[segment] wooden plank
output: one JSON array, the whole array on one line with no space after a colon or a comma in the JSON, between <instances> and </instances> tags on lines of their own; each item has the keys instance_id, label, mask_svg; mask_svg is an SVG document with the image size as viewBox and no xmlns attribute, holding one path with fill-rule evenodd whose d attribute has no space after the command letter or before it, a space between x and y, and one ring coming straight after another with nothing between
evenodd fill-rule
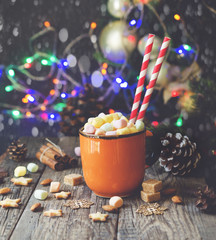
<instances>
[{"instance_id":1,"label":"wooden plank","mask_svg":"<svg viewBox=\"0 0 216 240\"><path fill-rule=\"evenodd\" d=\"M44 140L41 138L37 138L37 141L32 138L25 137L25 138L20 139L27 144L27 150L28 148L27 157L27 161L19 162L19 163L8 159L7 156L1 164L1 168L2 167L8 170L9 176L6 178L4 183L0 185L0 188L7 187L12 188L12 193L4 196L0 194L0 200L7 198L7 197L13 199L17 198L21 198L21 204L19 208L15 209L4 209L0 207L0 239L7 239L11 234L24 210L29 199L41 175L44 170L44 165L37 162L39 166L39 170L37 173L25 175L33 178L33 183L26 187L22 186L15 186L9 181L13 176L13 172L16 167L20 165L27 166L28 162L36 162L34 155L35 152Z\"/></svg>"},{"instance_id":2,"label":"wooden plank","mask_svg":"<svg viewBox=\"0 0 216 240\"><path fill-rule=\"evenodd\" d=\"M48 218L43 216L42 212L34 213L30 212L30 206L39 201L32 196L29 201L24 212L11 237L12 240L25 239L77 239L116 239L116 231L118 214L109 214L109 220L105 223L92 222L89 218L89 214L98 211L102 210L101 206L107 204L109 200L101 198L95 196L85 184L74 187L62 184L61 186L61 190L70 191L72 192L72 199L79 199L84 198L96 203L89 209L85 209L73 210L62 205L67 201L65 200L56 200L53 196L53 194L49 194L48 199L42 203L44 210L52 209L62 209L63 213L63 217L55 218ZM55 172L48 168L46 168L40 180L51 178L62 183L65 175L72 173L82 173L81 164L77 168L61 171L63 172ZM60 138L59 144L67 154L73 155L74 147L79 145L78 138L68 137ZM49 187L42 187L39 183L35 189L44 189L49 190ZM27 223L29 227L25 227Z\"/></svg>"},{"instance_id":3,"label":"wooden plank","mask_svg":"<svg viewBox=\"0 0 216 240\"><path fill-rule=\"evenodd\" d=\"M195 199L191 197L191 192L199 186L204 184L203 179L190 177L174 177L164 172L164 170L156 164L156 165L146 170L146 178L154 178L163 180L164 187L176 187L179 193L183 198L185 205L175 205L169 198L164 198L159 202L162 206L166 206L170 209L164 215L158 216L143 216L135 212L139 205L144 204L139 196L133 196L124 199L124 206L119 210L119 214L109 214L109 220L104 223L94 223L88 218L89 213L93 213L101 210L102 205L108 204L108 199L100 198L94 195L85 184L76 187L72 187L62 184L61 189L72 192L72 198L77 199L86 198L96 203L89 209L70 210L72 209L63 206L66 200L56 200L51 193L48 199L42 203L44 210L52 209L62 209L64 215L60 218L48 218L43 216L42 212L34 213L30 211L30 206L39 201L31 196L22 215L13 232L10 239L20 240L21 239L94 239L149 239L214 239L216 232L215 226L216 220L214 215L208 215L201 212L195 207L194 203ZM46 167L40 179L40 181L46 178L52 178L63 183L63 179L66 174L75 173L82 173L81 164L76 168L60 172L56 172ZM73 155L74 147L79 145L78 138L66 137L60 139L59 143L68 154ZM45 189L49 190L49 187L43 187L37 183L36 189Z\"/></svg>"},{"instance_id":4,"label":"wooden plank","mask_svg":"<svg viewBox=\"0 0 216 240\"><path fill-rule=\"evenodd\" d=\"M176 187L178 190L178 194L183 197L185 205L175 205L169 198L165 197L159 202L162 206L168 207L168 210L162 215L143 216L135 212L139 205L145 203L138 197L131 197L125 200L125 209L121 209L119 216L117 239L190 239L214 239L216 232L215 225L216 227L216 221L215 216L202 213L196 208L194 203L195 199L193 198L191 193L199 186L203 186L204 182L202 178L184 177L174 177L164 172L163 169L156 164L154 167L147 169L145 179L154 178L162 180L164 184L164 187Z\"/></svg>"}]
</instances>

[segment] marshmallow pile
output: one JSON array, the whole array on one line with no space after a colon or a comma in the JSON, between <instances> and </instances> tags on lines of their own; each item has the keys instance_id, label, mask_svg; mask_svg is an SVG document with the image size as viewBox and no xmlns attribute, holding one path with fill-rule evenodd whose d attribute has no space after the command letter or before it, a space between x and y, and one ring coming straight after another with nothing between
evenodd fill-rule
<instances>
[{"instance_id":1,"label":"marshmallow pile","mask_svg":"<svg viewBox=\"0 0 216 240\"><path fill-rule=\"evenodd\" d=\"M84 130L82 131L87 134L91 134L99 136L105 136L122 135L135 133L144 130L144 123L138 119L135 124L131 122L127 121L129 120L119 112L108 114L100 113L97 117L91 118L89 118L87 123L84 126Z\"/></svg>"}]
</instances>

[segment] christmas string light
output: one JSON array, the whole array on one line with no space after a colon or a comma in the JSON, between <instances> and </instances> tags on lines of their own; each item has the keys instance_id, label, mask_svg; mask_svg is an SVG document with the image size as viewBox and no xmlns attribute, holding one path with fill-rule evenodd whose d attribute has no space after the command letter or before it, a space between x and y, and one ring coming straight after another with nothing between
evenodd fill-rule
<instances>
[{"instance_id":1,"label":"christmas string light","mask_svg":"<svg viewBox=\"0 0 216 240\"><path fill-rule=\"evenodd\" d=\"M76 44L85 39L88 39L92 44L97 54L101 55L101 51L98 45L98 41L92 41L92 36L94 36L94 31L97 27L97 23L93 21L90 25L89 32L81 35L72 40L66 47L60 59L56 55L56 50L57 34L55 29L51 25L49 21L44 21L44 29L34 35L30 39L30 50L34 52L33 56L26 57L24 63L18 66L10 65L4 68L7 77L11 84L5 87L5 91L10 94L11 91L19 91L22 96L20 102L25 105L23 107L0 103L0 106L15 110L9 111L14 117L27 117L34 116L34 113L38 114L43 119L50 119L54 120L58 119L58 115L55 115L55 111L58 111L63 108L65 99L69 97L77 97L86 80L86 75L82 72L75 56L71 54L71 50ZM115 64L104 58L101 59L97 58L98 68L93 72L97 71L102 75L98 78L93 79L92 85L97 88L103 88L103 83L106 82L106 88L100 99L103 100L108 100L107 104L109 104L111 100L110 95L114 93L117 95L118 91L114 90L114 84L117 84L123 93L124 99L129 110L131 106L128 99L133 98L136 85L136 83L130 85L127 76L123 78L125 69L128 69L128 58L123 65ZM48 33L51 32L54 34L54 42L52 52L48 54L37 49L37 46L33 46L34 41ZM23 84L23 77L31 79L33 81L43 82L49 80L53 85L47 96L36 90L28 88L27 85ZM128 23L128 27L137 26L131 31L136 31L141 24L143 17L143 7L138 6L140 11L140 15L139 18L132 18ZM40 63L43 68L47 70L47 75L41 76L33 75L31 70L36 63ZM168 35L166 27L154 8L148 4L147 7L154 13L163 29L164 35ZM70 68L77 66L81 77L81 82L79 82L72 77L70 73ZM183 44L179 50L185 51L189 54L194 51L190 45ZM112 73L109 73L108 68L109 66L113 66L116 70ZM131 41L136 41L133 35L129 33L128 40ZM66 91L69 84L71 88L70 93ZM57 100L64 102L56 103ZM173 49L173 51L177 51L177 49ZM30 96L26 97L27 93ZM130 98L128 94L132 95Z\"/></svg>"},{"instance_id":2,"label":"christmas string light","mask_svg":"<svg viewBox=\"0 0 216 240\"><path fill-rule=\"evenodd\" d=\"M183 124L182 116L180 115L175 124L177 127L181 127Z\"/></svg>"}]
</instances>

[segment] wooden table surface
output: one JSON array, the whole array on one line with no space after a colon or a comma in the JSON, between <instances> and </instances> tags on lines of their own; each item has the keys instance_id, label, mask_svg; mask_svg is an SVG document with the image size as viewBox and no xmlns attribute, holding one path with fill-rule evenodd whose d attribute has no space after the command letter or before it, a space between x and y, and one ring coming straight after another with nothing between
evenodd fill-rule
<instances>
[{"instance_id":1,"label":"wooden table surface","mask_svg":"<svg viewBox=\"0 0 216 240\"><path fill-rule=\"evenodd\" d=\"M159 204L169 208L163 215L156 215L146 216L136 213L136 210L143 202L138 195L130 197L124 199L124 206L116 213L110 213L107 222L93 222L89 218L89 214L99 211L104 212L101 207L108 204L108 199L98 197L84 184L79 186L71 187L63 184L63 179L65 175L72 173L82 173L81 162L77 168L56 172L40 163L35 157L36 152L44 141L42 138L23 138L23 141L27 143L28 153L27 158L27 162L17 163L10 160L6 157L0 164L2 166L9 171L9 177L5 178L5 182L0 184L0 188L9 187L12 189L12 193L5 196L0 195L0 201L8 197L13 199L21 197L22 203L19 208L7 209L0 208L0 239L26 240L29 239L39 240L84 239L120 239L124 240L129 239L151 239L155 240L160 239L195 239L216 239L216 219L215 215L208 215L201 212L196 208L194 203L195 199L191 195L191 191L196 188L205 184L203 179L199 178L185 177L174 177L166 173L157 164L153 167L147 169L145 179L151 178L155 178L163 181L164 187L174 187L178 189L179 194L183 197L184 205L177 205L171 202L170 198L162 198ZM36 189L43 189L48 191L49 187L44 187L39 184L42 179L51 178L62 183L61 190L72 191L72 199L80 199L84 198L96 203L89 209L83 209L73 210L62 205L68 200L56 200L51 193L46 200L41 202L43 207L43 211L51 209L62 209L63 217L50 218L43 216L43 212L34 212L30 211L30 207L39 200L34 198L33 194ZM28 162L36 162L39 166L39 172L28 174L28 176L33 178L33 183L27 187L23 186L14 186L10 181L13 175L13 171L17 165L23 165L27 166ZM65 151L68 154L73 155L74 147L79 145L79 139L75 137L65 137L60 139L54 139Z\"/></svg>"}]
</instances>

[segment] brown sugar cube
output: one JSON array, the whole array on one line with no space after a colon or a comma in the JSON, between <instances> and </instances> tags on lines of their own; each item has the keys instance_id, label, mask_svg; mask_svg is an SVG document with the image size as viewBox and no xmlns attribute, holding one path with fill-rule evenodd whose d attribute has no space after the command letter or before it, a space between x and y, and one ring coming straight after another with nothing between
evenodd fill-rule
<instances>
[{"instance_id":1,"label":"brown sugar cube","mask_svg":"<svg viewBox=\"0 0 216 240\"><path fill-rule=\"evenodd\" d=\"M160 192L152 193L141 191L141 199L146 202L155 202L159 200L160 200Z\"/></svg>"},{"instance_id":2,"label":"brown sugar cube","mask_svg":"<svg viewBox=\"0 0 216 240\"><path fill-rule=\"evenodd\" d=\"M64 178L64 183L70 185L75 186L80 184L83 182L83 178L82 175L78 174L69 174L71 175L66 175Z\"/></svg>"},{"instance_id":3,"label":"brown sugar cube","mask_svg":"<svg viewBox=\"0 0 216 240\"><path fill-rule=\"evenodd\" d=\"M160 181L153 179L149 179L147 180L142 183L143 191L151 193L155 193L161 190L162 188L162 181Z\"/></svg>"},{"instance_id":4,"label":"brown sugar cube","mask_svg":"<svg viewBox=\"0 0 216 240\"><path fill-rule=\"evenodd\" d=\"M50 187L50 192L53 193L59 192L60 186L60 182L51 182Z\"/></svg>"}]
</instances>

